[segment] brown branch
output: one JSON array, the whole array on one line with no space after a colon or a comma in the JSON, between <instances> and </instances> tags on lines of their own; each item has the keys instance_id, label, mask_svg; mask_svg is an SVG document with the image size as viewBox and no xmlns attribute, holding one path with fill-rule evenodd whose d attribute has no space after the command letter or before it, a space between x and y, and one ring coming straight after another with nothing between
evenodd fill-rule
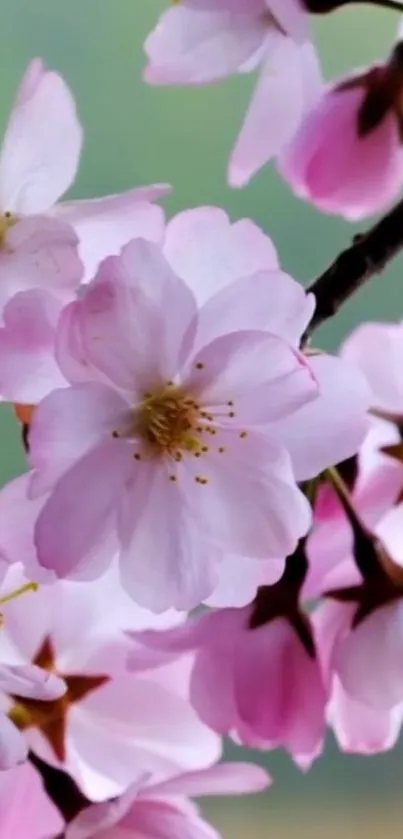
<instances>
[{"instance_id":1,"label":"brown branch","mask_svg":"<svg viewBox=\"0 0 403 839\"><path fill-rule=\"evenodd\" d=\"M382 272L390 261L403 249L403 199L393 209L365 234L356 236L351 246L340 254L334 262L309 286L308 291L314 294L316 301L316 310L303 338L302 344L305 345L315 330L338 312L344 303L372 277Z\"/></svg>"}]
</instances>

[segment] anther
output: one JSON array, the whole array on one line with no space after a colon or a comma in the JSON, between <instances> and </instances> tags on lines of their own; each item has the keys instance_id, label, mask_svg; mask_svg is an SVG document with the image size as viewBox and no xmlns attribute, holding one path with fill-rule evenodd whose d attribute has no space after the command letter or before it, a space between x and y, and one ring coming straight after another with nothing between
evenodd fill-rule
<instances>
[{"instance_id":1,"label":"anther","mask_svg":"<svg viewBox=\"0 0 403 839\"><path fill-rule=\"evenodd\" d=\"M134 459L137 461L140 461L141 460L141 456L137 451L134 455Z\"/></svg>"},{"instance_id":2,"label":"anther","mask_svg":"<svg viewBox=\"0 0 403 839\"><path fill-rule=\"evenodd\" d=\"M224 447L220 447L219 449L218 447L218 452L221 454L225 453L226 449Z\"/></svg>"},{"instance_id":3,"label":"anther","mask_svg":"<svg viewBox=\"0 0 403 839\"><path fill-rule=\"evenodd\" d=\"M228 413L228 417L231 418L235 418L236 416L235 412L232 411Z\"/></svg>"},{"instance_id":4,"label":"anther","mask_svg":"<svg viewBox=\"0 0 403 839\"><path fill-rule=\"evenodd\" d=\"M171 475L170 474L169 479L171 482L175 482L177 481L177 477L175 475Z\"/></svg>"},{"instance_id":5,"label":"anther","mask_svg":"<svg viewBox=\"0 0 403 839\"><path fill-rule=\"evenodd\" d=\"M196 363L195 367L197 370L201 370L204 369L204 364L200 362Z\"/></svg>"},{"instance_id":6,"label":"anther","mask_svg":"<svg viewBox=\"0 0 403 839\"><path fill-rule=\"evenodd\" d=\"M247 437L247 433L248 432L244 431L240 433L239 436L241 439L245 439Z\"/></svg>"}]
</instances>

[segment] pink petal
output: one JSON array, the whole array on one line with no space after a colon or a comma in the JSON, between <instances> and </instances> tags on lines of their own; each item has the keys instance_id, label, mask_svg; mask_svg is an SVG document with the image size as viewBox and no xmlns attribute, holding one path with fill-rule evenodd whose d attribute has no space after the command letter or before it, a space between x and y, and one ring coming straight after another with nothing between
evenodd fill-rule
<instances>
[{"instance_id":1,"label":"pink petal","mask_svg":"<svg viewBox=\"0 0 403 839\"><path fill-rule=\"evenodd\" d=\"M55 355L59 367L67 381L73 384L98 381L111 384L109 378L105 376L88 360L83 344L83 336L81 330L81 324L80 311L83 305L79 299L65 306L60 317L55 338Z\"/></svg>"},{"instance_id":2,"label":"pink petal","mask_svg":"<svg viewBox=\"0 0 403 839\"><path fill-rule=\"evenodd\" d=\"M73 182L78 166L82 140L82 133L73 98L67 85L59 75L50 71L39 73L37 68L27 68L31 78L24 77L21 91L10 117L3 143L0 159L0 205L5 210L25 215L45 212L51 207Z\"/></svg>"},{"instance_id":3,"label":"pink petal","mask_svg":"<svg viewBox=\"0 0 403 839\"><path fill-rule=\"evenodd\" d=\"M30 462L36 472L31 483L31 492L32 496L45 493L82 457L104 441L107 443L112 440L113 431L121 428L122 424L126 425L129 408L127 404L115 391L100 383L85 383L53 391L37 406L30 429ZM115 446L118 451L125 443L115 440Z\"/></svg>"},{"instance_id":4,"label":"pink petal","mask_svg":"<svg viewBox=\"0 0 403 839\"><path fill-rule=\"evenodd\" d=\"M0 554L8 563L22 562L26 571L27 577L39 582L49 580L49 573L39 567L34 542L34 528L37 517L43 505L43 499L31 501L28 496L31 474L27 473L4 485L0 492Z\"/></svg>"},{"instance_id":5,"label":"pink petal","mask_svg":"<svg viewBox=\"0 0 403 839\"><path fill-rule=\"evenodd\" d=\"M242 277L250 276L260 271L275 271L278 267L277 254L270 238L256 225L248 219L243 219L232 224L224 211L215 207L202 207L180 213L167 224L164 248L165 256L174 270L190 287L199 303L205 303L210 297L236 280Z\"/></svg>"},{"instance_id":6,"label":"pink petal","mask_svg":"<svg viewBox=\"0 0 403 839\"><path fill-rule=\"evenodd\" d=\"M255 173L274 156L278 154L295 133L302 117L304 100L302 86L301 61L299 49L291 39L285 37L279 32L273 31L271 35L271 49L262 68L260 77L237 142L231 156L228 173L229 184L238 188L246 185Z\"/></svg>"},{"instance_id":7,"label":"pink petal","mask_svg":"<svg viewBox=\"0 0 403 839\"><path fill-rule=\"evenodd\" d=\"M132 460L124 441L110 440L91 450L77 462L59 481L40 514L35 528L35 539L40 565L52 570L60 577L65 577L81 569L91 579L101 575L113 557L110 552L109 539L114 531L114 518L119 496L132 465Z\"/></svg>"},{"instance_id":8,"label":"pink petal","mask_svg":"<svg viewBox=\"0 0 403 839\"><path fill-rule=\"evenodd\" d=\"M365 377L372 392L372 405L387 411L399 413L403 411L403 385L401 375L401 361L403 350L403 325L399 323L365 323L356 328L342 346L342 357L349 363L358 367Z\"/></svg>"},{"instance_id":9,"label":"pink petal","mask_svg":"<svg viewBox=\"0 0 403 839\"><path fill-rule=\"evenodd\" d=\"M10 769L17 764L22 762L26 759L28 751L28 747L23 736L5 714L0 711L0 771ZM0 828L2 827L1 822L1 811L0 814ZM2 793L0 789L0 804Z\"/></svg>"},{"instance_id":10,"label":"pink petal","mask_svg":"<svg viewBox=\"0 0 403 839\"><path fill-rule=\"evenodd\" d=\"M328 710L328 718L337 739L340 749L344 752L363 755L377 754L392 749L396 744L401 730L403 711L403 706L390 710L376 709L355 701L344 689L336 676L331 701Z\"/></svg>"},{"instance_id":11,"label":"pink petal","mask_svg":"<svg viewBox=\"0 0 403 839\"><path fill-rule=\"evenodd\" d=\"M181 495L180 485L170 481L169 465L146 462L136 463L138 473L135 482L128 488L121 511L119 535L121 540L121 578L124 586L136 602L153 611L159 612L171 607L181 610L188 610L198 605L211 593L216 581L216 565L221 552L204 537L189 515Z\"/></svg>"},{"instance_id":12,"label":"pink petal","mask_svg":"<svg viewBox=\"0 0 403 839\"><path fill-rule=\"evenodd\" d=\"M219 834L202 819L194 809L190 810L188 803L176 800L172 801L154 800L156 801L140 800L129 814L125 818L122 824L125 829L135 831L137 835L151 839L169 839L173 836L177 839L220 839Z\"/></svg>"},{"instance_id":13,"label":"pink petal","mask_svg":"<svg viewBox=\"0 0 403 839\"><path fill-rule=\"evenodd\" d=\"M379 608L349 633L339 639L335 649L333 661L343 687L354 699L377 709L387 710L403 701L402 618L402 606L399 600L394 603Z\"/></svg>"},{"instance_id":14,"label":"pink petal","mask_svg":"<svg viewBox=\"0 0 403 839\"><path fill-rule=\"evenodd\" d=\"M296 348L300 345L300 339L313 314L315 303L313 295L307 295L302 287L289 276L278 270L261 272L236 280L212 296L201 309L197 336L197 346L203 346L223 334L243 330L264 330L282 338Z\"/></svg>"},{"instance_id":15,"label":"pink petal","mask_svg":"<svg viewBox=\"0 0 403 839\"><path fill-rule=\"evenodd\" d=\"M78 236L80 243L80 256L85 267L84 283L92 279L102 260L111 255L117 255L123 246L136 237L158 242L162 240L164 229L164 214L160 207L154 206L152 202L170 193L170 187L156 185L145 188L135 189L116 195L93 199L66 203L54 208L57 216L72 225Z\"/></svg>"},{"instance_id":16,"label":"pink petal","mask_svg":"<svg viewBox=\"0 0 403 839\"><path fill-rule=\"evenodd\" d=\"M231 554L225 554L218 567L218 583L213 592L205 602L209 607L216 608L235 607L239 608L248 605L254 598L259 586L273 584L278 581L284 571L284 560L258 560L248 557L244 557Z\"/></svg>"},{"instance_id":17,"label":"pink petal","mask_svg":"<svg viewBox=\"0 0 403 839\"><path fill-rule=\"evenodd\" d=\"M45 291L36 289L15 295L7 304L4 311L4 327L0 327L0 393L6 400L24 404L35 404L52 390L66 384L54 355L56 326L63 306L58 299Z\"/></svg>"},{"instance_id":18,"label":"pink petal","mask_svg":"<svg viewBox=\"0 0 403 839\"><path fill-rule=\"evenodd\" d=\"M136 394L141 395L156 383L163 383L174 377L192 334L190 328L196 316L196 306L192 294L183 282L174 274L156 246L144 240L135 240L125 247L119 257L110 257L102 265L95 281L89 288L70 317L78 317L81 336L81 348L85 359L118 387L127 390L133 400ZM70 335L75 336L74 323L70 327ZM167 309L171 314L166 318ZM77 348L74 340L73 351Z\"/></svg>"},{"instance_id":19,"label":"pink petal","mask_svg":"<svg viewBox=\"0 0 403 839\"><path fill-rule=\"evenodd\" d=\"M5 692L19 696L43 700L52 700L60 697L66 692L66 687L62 679L55 675L33 665L29 665L5 666L0 664L0 689Z\"/></svg>"},{"instance_id":20,"label":"pink petal","mask_svg":"<svg viewBox=\"0 0 403 839\"><path fill-rule=\"evenodd\" d=\"M221 795L237 795L256 792L266 789L271 782L270 777L264 769L252 763L221 763L198 771L185 773L172 779L151 787L149 795L183 795L190 797Z\"/></svg>"},{"instance_id":21,"label":"pink petal","mask_svg":"<svg viewBox=\"0 0 403 839\"><path fill-rule=\"evenodd\" d=\"M6 839L24 837L24 839L42 839L59 835L64 830L64 822L59 812L45 792L41 777L29 762L23 765L2 773L0 789L0 839Z\"/></svg>"},{"instance_id":22,"label":"pink petal","mask_svg":"<svg viewBox=\"0 0 403 839\"><path fill-rule=\"evenodd\" d=\"M273 434L289 451L297 480L305 480L315 476L329 466L342 461L355 454L364 438L369 426L368 410L370 406L370 394L365 381L358 371L338 358L322 355L309 357L309 363L319 384L319 394L317 398L301 408L294 414L283 419L271 427Z\"/></svg>"},{"instance_id":23,"label":"pink petal","mask_svg":"<svg viewBox=\"0 0 403 839\"><path fill-rule=\"evenodd\" d=\"M82 277L82 265L78 257L77 245L78 241L72 228L61 222L41 215L19 221L7 234L7 250L0 252L0 311L12 296L18 292L38 288L46 289L59 297L65 302L71 299Z\"/></svg>"},{"instance_id":24,"label":"pink petal","mask_svg":"<svg viewBox=\"0 0 403 839\"><path fill-rule=\"evenodd\" d=\"M225 11L191 8L183 4L162 14L156 29L148 37L145 44L145 49L149 62L144 74L145 80L153 84L201 84L223 78L235 72L258 51L265 39L267 27L258 15Z\"/></svg>"},{"instance_id":25,"label":"pink petal","mask_svg":"<svg viewBox=\"0 0 403 839\"><path fill-rule=\"evenodd\" d=\"M176 695L175 686L161 683L157 679L121 674L119 678L111 680L101 689L93 692L73 711L70 730L71 744L78 753L82 764L81 789L94 801L120 794L125 791L135 776L133 768L137 766L142 773L150 773L156 782L189 769L197 769L218 759L220 752L220 739L200 721L187 699ZM91 770L99 775L99 784L91 775Z\"/></svg>"},{"instance_id":26,"label":"pink petal","mask_svg":"<svg viewBox=\"0 0 403 839\"><path fill-rule=\"evenodd\" d=\"M284 418L315 398L318 392L316 382L306 359L278 336L266 332L242 331L221 336L200 350L189 362L189 370L184 372L185 386L197 395L205 409L210 411L218 425L226 428L266 424ZM235 412L235 418L230 415Z\"/></svg>"},{"instance_id":27,"label":"pink petal","mask_svg":"<svg viewBox=\"0 0 403 839\"><path fill-rule=\"evenodd\" d=\"M293 40L301 44L308 39L309 31L309 17L301 0L266 0L266 4L272 14L285 32L293 38Z\"/></svg>"},{"instance_id":28,"label":"pink petal","mask_svg":"<svg viewBox=\"0 0 403 839\"><path fill-rule=\"evenodd\" d=\"M70 823L65 834L66 839L90 839L90 837L99 837L100 834L107 839L107 831L112 828L110 835L111 839L117 832L112 830L119 822L134 802L137 794L137 784L133 784L127 793L123 794L120 798L100 803L90 805L80 812L78 816Z\"/></svg>"},{"instance_id":29,"label":"pink petal","mask_svg":"<svg viewBox=\"0 0 403 839\"><path fill-rule=\"evenodd\" d=\"M308 655L294 629L283 619L277 619L265 627L243 633L238 640L235 662L235 690L239 717L253 734L278 746L282 745L297 759L307 759L317 752L324 738L326 694L322 681L319 663Z\"/></svg>"},{"instance_id":30,"label":"pink petal","mask_svg":"<svg viewBox=\"0 0 403 839\"><path fill-rule=\"evenodd\" d=\"M234 650L229 643L221 649L207 646L199 651L196 657L192 675L190 699L201 719L213 730L223 736L229 734L236 724L237 715L233 682Z\"/></svg>"},{"instance_id":31,"label":"pink petal","mask_svg":"<svg viewBox=\"0 0 403 839\"><path fill-rule=\"evenodd\" d=\"M183 495L184 501L201 531L221 544L224 550L241 555L265 559L285 556L293 552L298 538L306 532L310 524L310 508L294 482L286 452L262 437L251 433L246 439L239 439L239 435L220 431L217 442L225 448L224 454L211 450L204 460L187 459L178 473L178 486ZM198 474L207 478L207 485L202 485L195 480Z\"/></svg>"}]
</instances>

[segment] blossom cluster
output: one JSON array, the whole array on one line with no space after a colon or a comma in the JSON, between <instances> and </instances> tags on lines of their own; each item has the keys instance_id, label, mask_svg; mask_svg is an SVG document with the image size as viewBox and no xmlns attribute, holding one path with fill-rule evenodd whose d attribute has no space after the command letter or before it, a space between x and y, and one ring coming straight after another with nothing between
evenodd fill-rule
<instances>
[{"instance_id":1,"label":"blossom cluster","mask_svg":"<svg viewBox=\"0 0 403 839\"><path fill-rule=\"evenodd\" d=\"M77 176L83 133L72 94L63 78L35 58L24 74L7 126L0 154L0 399L14 409L26 450L27 470L0 490L0 839L23 839L218 839L190 799L201 796L260 792L272 783L265 769L248 762L221 762L224 740L265 752L282 747L303 771L322 755L328 729L332 729L341 750L365 755L388 750L396 743L403 720L403 378L403 324L363 323L346 339L337 356L322 352L307 341L318 299L283 269L271 238L250 219L234 221L219 207L194 207L167 218L160 203L171 187L157 184L102 198L59 202ZM358 219L389 203L402 186L401 111L403 72L400 41L387 62L325 88L309 33L309 12L328 11L340 4L286 0L181 0L165 12L146 44L146 80L154 84L198 85L260 68L259 84L228 168L231 184L241 186L272 156L295 191L323 210Z\"/></svg>"}]
</instances>

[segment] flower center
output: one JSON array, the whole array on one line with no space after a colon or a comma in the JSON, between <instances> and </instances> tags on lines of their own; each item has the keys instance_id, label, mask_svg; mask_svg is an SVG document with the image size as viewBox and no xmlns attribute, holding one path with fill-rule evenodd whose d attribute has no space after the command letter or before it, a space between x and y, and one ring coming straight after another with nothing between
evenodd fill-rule
<instances>
[{"instance_id":1,"label":"flower center","mask_svg":"<svg viewBox=\"0 0 403 839\"><path fill-rule=\"evenodd\" d=\"M0 250L4 249L6 245L6 239L9 229L13 227L17 222L18 218L9 212L4 212L0 217Z\"/></svg>"},{"instance_id":2,"label":"flower center","mask_svg":"<svg viewBox=\"0 0 403 839\"><path fill-rule=\"evenodd\" d=\"M151 449L160 454L165 453L173 456L178 450L195 451L201 446L199 440L195 433L199 430L197 425L199 417L199 407L195 400L180 388L173 385L166 385L158 391L152 394L146 394L143 402L136 414L135 423L135 430Z\"/></svg>"},{"instance_id":3,"label":"flower center","mask_svg":"<svg viewBox=\"0 0 403 839\"><path fill-rule=\"evenodd\" d=\"M66 720L72 706L80 702L89 694L101 687L109 681L109 676L92 674L60 674L66 685L66 693L58 699L46 701L16 696L11 696L13 703L8 713L8 717L20 731L35 728L39 729L60 761L64 761L66 756ZM34 659L33 663L50 673L56 672L52 642L47 637Z\"/></svg>"}]
</instances>

